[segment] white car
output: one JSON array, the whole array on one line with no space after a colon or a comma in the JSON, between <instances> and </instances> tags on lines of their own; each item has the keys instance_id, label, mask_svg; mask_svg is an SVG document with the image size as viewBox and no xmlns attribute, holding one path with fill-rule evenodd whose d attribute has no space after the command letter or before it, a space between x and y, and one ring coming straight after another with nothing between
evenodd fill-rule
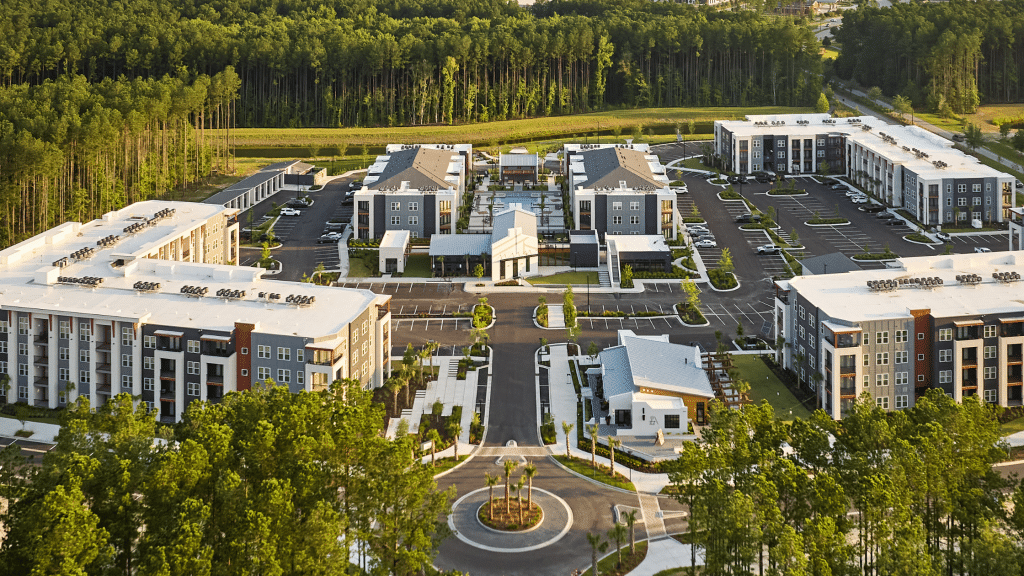
<instances>
[{"instance_id":1,"label":"white car","mask_svg":"<svg viewBox=\"0 0 1024 576\"><path fill-rule=\"evenodd\" d=\"M855 204L865 204L869 202L869 199L865 196L856 196L851 199L851 201Z\"/></svg>"},{"instance_id":2,"label":"white car","mask_svg":"<svg viewBox=\"0 0 1024 576\"><path fill-rule=\"evenodd\" d=\"M863 192L856 190L847 190L845 194L848 197L860 196L864 196Z\"/></svg>"},{"instance_id":3,"label":"white car","mask_svg":"<svg viewBox=\"0 0 1024 576\"><path fill-rule=\"evenodd\" d=\"M703 234L707 234L711 232L708 228L701 226L687 226L687 232L692 236Z\"/></svg>"},{"instance_id":4,"label":"white car","mask_svg":"<svg viewBox=\"0 0 1024 576\"><path fill-rule=\"evenodd\" d=\"M941 232L937 232L935 235L938 240L945 242L950 242L951 240L951 236L947 233Z\"/></svg>"},{"instance_id":5,"label":"white car","mask_svg":"<svg viewBox=\"0 0 1024 576\"><path fill-rule=\"evenodd\" d=\"M991 249L987 247L975 247L973 252L980 253L990 253Z\"/></svg>"},{"instance_id":6,"label":"white car","mask_svg":"<svg viewBox=\"0 0 1024 576\"><path fill-rule=\"evenodd\" d=\"M300 216L301 212L296 209L286 207L281 209L280 214L282 216Z\"/></svg>"},{"instance_id":7,"label":"white car","mask_svg":"<svg viewBox=\"0 0 1024 576\"><path fill-rule=\"evenodd\" d=\"M693 242L693 246L697 248L717 248L717 243L713 240L706 238Z\"/></svg>"}]
</instances>

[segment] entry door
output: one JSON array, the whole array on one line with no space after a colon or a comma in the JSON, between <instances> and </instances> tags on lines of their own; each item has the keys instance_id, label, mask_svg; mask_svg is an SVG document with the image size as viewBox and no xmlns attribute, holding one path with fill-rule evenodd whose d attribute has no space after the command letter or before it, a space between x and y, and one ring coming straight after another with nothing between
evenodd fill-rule
<instances>
[{"instance_id":1,"label":"entry door","mask_svg":"<svg viewBox=\"0 0 1024 576\"><path fill-rule=\"evenodd\" d=\"M397 258L386 258L385 263L385 273L392 274L397 271Z\"/></svg>"},{"instance_id":2,"label":"entry door","mask_svg":"<svg viewBox=\"0 0 1024 576\"><path fill-rule=\"evenodd\" d=\"M697 402L696 405L696 421L698 425L705 425L705 402Z\"/></svg>"},{"instance_id":3,"label":"entry door","mask_svg":"<svg viewBox=\"0 0 1024 576\"><path fill-rule=\"evenodd\" d=\"M501 280L505 279L506 275L506 261L501 261L500 264L500 273L499 280Z\"/></svg>"},{"instance_id":4,"label":"entry door","mask_svg":"<svg viewBox=\"0 0 1024 576\"><path fill-rule=\"evenodd\" d=\"M615 410L615 422L618 427L632 428L631 421L631 410Z\"/></svg>"},{"instance_id":5,"label":"entry door","mask_svg":"<svg viewBox=\"0 0 1024 576\"><path fill-rule=\"evenodd\" d=\"M518 259L514 260L513 260L512 264L513 268L512 277L514 278L518 278L519 274Z\"/></svg>"}]
</instances>

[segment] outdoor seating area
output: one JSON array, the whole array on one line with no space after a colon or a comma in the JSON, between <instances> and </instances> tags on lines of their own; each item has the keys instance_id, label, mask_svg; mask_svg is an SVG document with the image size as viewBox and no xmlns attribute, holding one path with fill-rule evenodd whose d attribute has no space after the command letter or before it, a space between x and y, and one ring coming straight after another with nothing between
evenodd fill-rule
<instances>
[{"instance_id":1,"label":"outdoor seating area","mask_svg":"<svg viewBox=\"0 0 1024 576\"><path fill-rule=\"evenodd\" d=\"M537 228L540 233L552 232L564 230L564 213L561 193L557 191L537 192L539 191L511 191L475 192L467 233L488 233L492 230L493 217L506 210L513 204L528 212L538 215Z\"/></svg>"}]
</instances>

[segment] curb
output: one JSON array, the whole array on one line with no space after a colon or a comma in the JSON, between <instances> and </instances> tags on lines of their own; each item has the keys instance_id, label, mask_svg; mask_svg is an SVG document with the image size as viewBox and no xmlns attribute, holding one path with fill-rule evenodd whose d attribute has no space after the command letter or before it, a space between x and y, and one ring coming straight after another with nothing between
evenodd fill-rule
<instances>
[{"instance_id":1,"label":"curb","mask_svg":"<svg viewBox=\"0 0 1024 576\"><path fill-rule=\"evenodd\" d=\"M817 227L840 226L848 226L853 224L848 219L845 223L823 224L813 224L806 220L803 224L809 227Z\"/></svg>"},{"instance_id":2,"label":"curb","mask_svg":"<svg viewBox=\"0 0 1024 576\"><path fill-rule=\"evenodd\" d=\"M940 246L944 244L943 242L932 242L926 243L914 240L909 239L907 236L903 236L902 239L907 242L919 245L932 247L933 246Z\"/></svg>"},{"instance_id":3,"label":"curb","mask_svg":"<svg viewBox=\"0 0 1024 576\"><path fill-rule=\"evenodd\" d=\"M637 491L630 491L604 483L578 473L561 464L555 457L554 453L549 455L550 460L557 466L570 473L591 483L607 489L613 490L624 494L637 495Z\"/></svg>"},{"instance_id":4,"label":"curb","mask_svg":"<svg viewBox=\"0 0 1024 576\"><path fill-rule=\"evenodd\" d=\"M737 284L735 287L727 289L719 289L715 287L710 281L708 282L709 286L713 291L721 293L731 292L737 290L741 287L741 283L739 279L735 274L736 273L731 273L734 279L736 280Z\"/></svg>"}]
</instances>

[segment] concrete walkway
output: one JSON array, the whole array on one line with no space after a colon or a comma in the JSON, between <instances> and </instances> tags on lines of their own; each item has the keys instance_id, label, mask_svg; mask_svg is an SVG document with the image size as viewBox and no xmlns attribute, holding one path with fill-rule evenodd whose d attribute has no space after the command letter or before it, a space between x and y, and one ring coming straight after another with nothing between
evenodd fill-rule
<instances>
[{"instance_id":1,"label":"concrete walkway","mask_svg":"<svg viewBox=\"0 0 1024 576\"><path fill-rule=\"evenodd\" d=\"M60 430L60 426L53 424L42 423L26 421L24 427L17 418L6 417L0 417L0 436L9 437L15 437L15 432L23 429L32 432L32 435L24 439L30 441L52 443L56 443L56 437Z\"/></svg>"}]
</instances>

